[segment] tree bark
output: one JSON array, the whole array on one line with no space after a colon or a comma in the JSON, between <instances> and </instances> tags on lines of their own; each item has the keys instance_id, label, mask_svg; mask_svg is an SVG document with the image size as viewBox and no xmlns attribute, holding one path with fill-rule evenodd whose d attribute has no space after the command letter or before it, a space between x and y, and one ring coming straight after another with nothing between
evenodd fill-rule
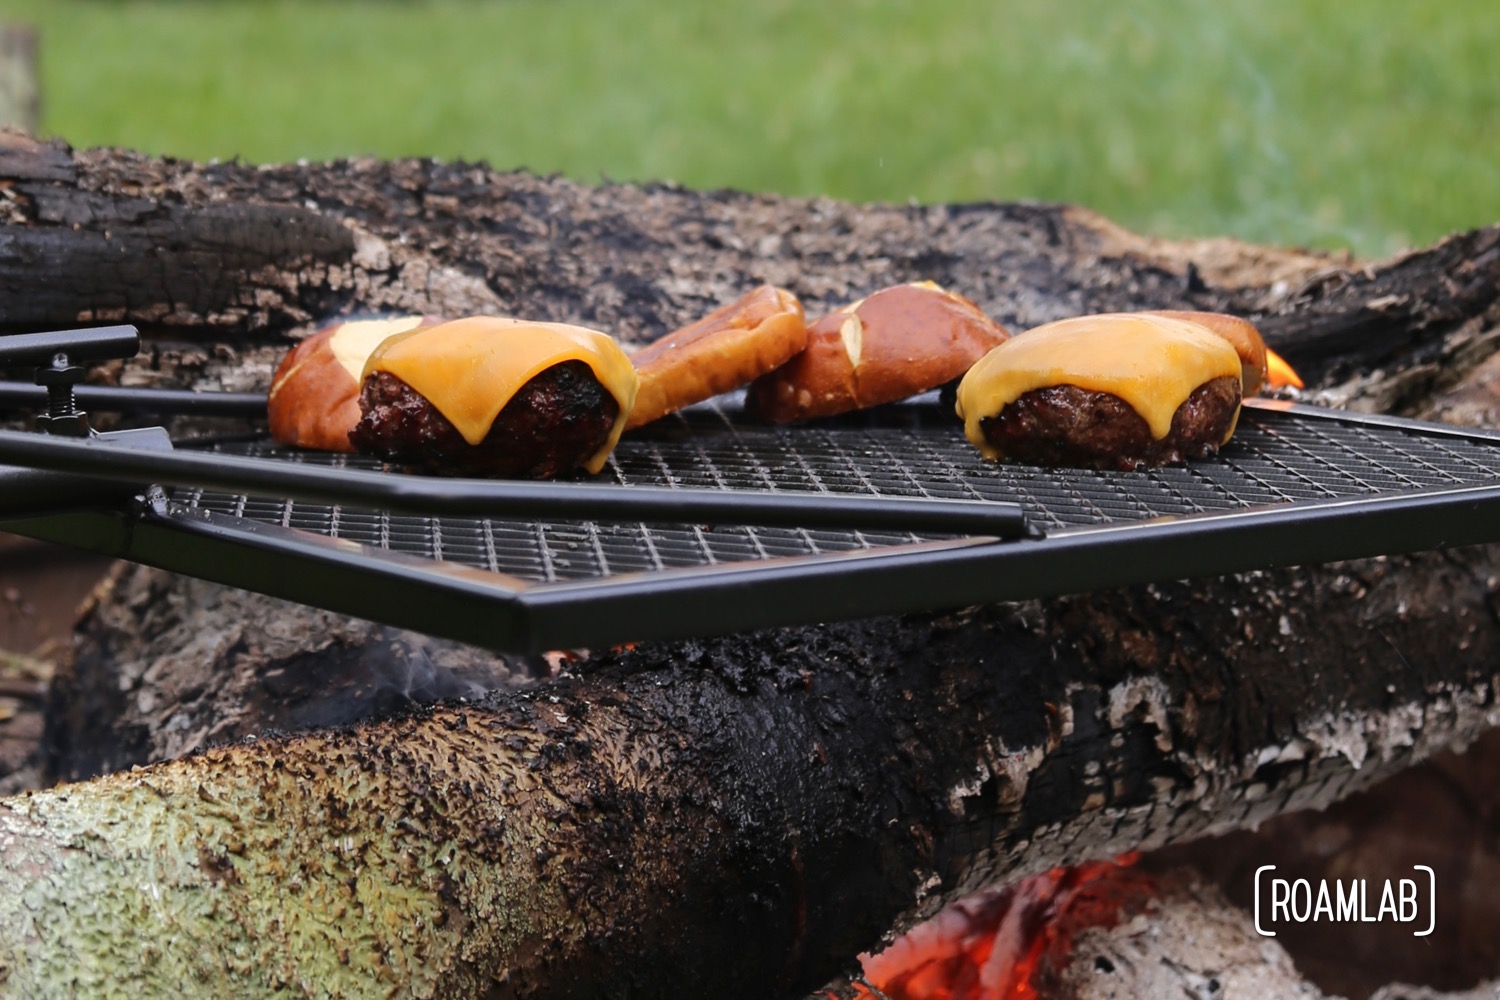
<instances>
[{"instance_id":1,"label":"tree bark","mask_svg":"<svg viewBox=\"0 0 1500 1000\"><path fill-rule=\"evenodd\" d=\"M0 299L0 330L16 331L125 320L145 327L153 347L116 375L129 383L262 388L279 353L314 321L333 313L387 309L456 314L495 310L605 328L628 343L653 339L765 280L789 287L814 315L892 282L930 278L965 293L1003 324L1019 329L1082 312L1151 307L1221 309L1257 318L1273 345L1327 387L1384 370L1373 386L1362 380L1345 394L1376 398L1396 372L1435 364L1406 394L1457 381L1495 349L1490 337L1500 273L1500 229L1486 227L1376 267L1329 255L1210 240L1172 243L1143 239L1077 207L1044 204L864 205L719 192L697 193L666 185L590 187L465 163L354 160L311 166L201 165L110 150L77 151L7 132L0 136L0 287L28 291Z\"/></svg>"},{"instance_id":2,"label":"tree bark","mask_svg":"<svg viewBox=\"0 0 1500 1000\"><path fill-rule=\"evenodd\" d=\"M590 652L576 661L514 662L143 569L124 569L99 593L53 703L54 764L70 777L187 755L166 763L6 801L0 809L0 960L13 983L39 991L272 989L366 995L389 988L429 995L799 995L849 968L855 954L968 890L1054 865L1257 822L1285 809L1322 804L1496 722L1500 548L1490 547L1174 584L1011 605ZM497 309L609 328L646 341L763 279L791 286L814 312L893 281L931 277L965 293L1015 328L1086 310L1187 307L1254 313L1276 344L1340 400L1385 408L1440 407L1443 390L1472 394L1494 341L1500 230L1484 229L1380 266L1220 243L1167 246L1136 238L1080 210L1039 205L858 206L622 185L597 189L461 164L347 162L311 167L204 166L6 138L0 146L0 289L46 283L43 295L0 295L0 328L21 329L125 319L145 325L152 350L108 374L131 383L263 388L277 354L324 312L387 308L457 313ZM406 704L420 685L475 700L422 709ZM344 686L362 708L317 695ZM342 728L268 736L322 721ZM357 723L364 710L398 717Z\"/></svg>"}]
</instances>

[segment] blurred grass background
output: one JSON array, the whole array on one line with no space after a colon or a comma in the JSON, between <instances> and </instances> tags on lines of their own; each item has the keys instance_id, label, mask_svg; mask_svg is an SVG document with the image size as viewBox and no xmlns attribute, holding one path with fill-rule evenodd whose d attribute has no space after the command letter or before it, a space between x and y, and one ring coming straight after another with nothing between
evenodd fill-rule
<instances>
[{"instance_id":1,"label":"blurred grass background","mask_svg":"<svg viewBox=\"0 0 1500 1000\"><path fill-rule=\"evenodd\" d=\"M120 145L158 154L270 162L363 154L474 159L594 181L671 179L687 185L883 201L1056 200L1085 204L1136 230L1170 236L1213 235L1383 254L1500 219L1500 76L1489 65L1500 46L1500 17L1482 0L1417 5L1401 0L1263 0L1255 5L1175 0L1128 5L1102 0L948 0L940 5L867 0L716 2L684 0L0 0L0 18L29 22L41 30L42 130L79 146Z\"/></svg>"}]
</instances>

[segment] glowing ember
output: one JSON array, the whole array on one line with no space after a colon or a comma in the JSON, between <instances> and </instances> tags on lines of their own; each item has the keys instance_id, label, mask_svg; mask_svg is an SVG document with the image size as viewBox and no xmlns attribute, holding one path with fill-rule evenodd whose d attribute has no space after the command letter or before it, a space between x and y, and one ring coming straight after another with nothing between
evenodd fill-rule
<instances>
[{"instance_id":1,"label":"glowing ember","mask_svg":"<svg viewBox=\"0 0 1500 1000\"><path fill-rule=\"evenodd\" d=\"M905 935L877 956L861 955L865 978L879 993L861 985L856 992L861 997L887 996L893 1000L1035 1000L1040 974L1065 966L1075 935L1090 927L1107 927L1119 922L1128 903L1140 904L1155 895L1149 877L1127 869L1136 856L1127 855L1115 860L1056 869L1005 887L965 898Z\"/></svg>"}]
</instances>

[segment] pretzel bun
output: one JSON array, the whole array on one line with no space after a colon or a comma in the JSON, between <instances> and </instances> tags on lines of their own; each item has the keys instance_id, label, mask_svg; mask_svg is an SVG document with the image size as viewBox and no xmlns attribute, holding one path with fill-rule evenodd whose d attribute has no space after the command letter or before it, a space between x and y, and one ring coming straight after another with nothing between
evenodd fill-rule
<instances>
[{"instance_id":1,"label":"pretzel bun","mask_svg":"<svg viewBox=\"0 0 1500 1000\"><path fill-rule=\"evenodd\" d=\"M782 367L752 382L747 401L753 411L773 423L797 422L891 402L943 385L959 376L994 347L1004 342L1010 335L974 303L928 280L886 288L822 317L808 329L808 347Z\"/></svg>"},{"instance_id":2,"label":"pretzel bun","mask_svg":"<svg viewBox=\"0 0 1500 1000\"><path fill-rule=\"evenodd\" d=\"M1256 394L1267 381L1268 373L1267 349L1258 329L1248 321L1232 315L1212 312L1195 311L1159 310L1149 314L1195 323L1206 328L1228 341L1240 357L1242 366L1242 393L1247 397Z\"/></svg>"},{"instance_id":3,"label":"pretzel bun","mask_svg":"<svg viewBox=\"0 0 1500 1000\"><path fill-rule=\"evenodd\" d=\"M324 327L302 341L283 358L274 373L267 404L270 432L276 441L295 447L342 452L353 452L348 435L360 418L358 399L364 363L380 343L390 336L441 322L437 317L402 316L387 318L338 322Z\"/></svg>"},{"instance_id":4,"label":"pretzel bun","mask_svg":"<svg viewBox=\"0 0 1500 1000\"><path fill-rule=\"evenodd\" d=\"M808 335L802 305L792 293L765 283L733 302L721 307L696 322L661 338L630 356L640 380L635 405L625 426L628 431L690 405L739 387L783 365L806 347Z\"/></svg>"}]
</instances>

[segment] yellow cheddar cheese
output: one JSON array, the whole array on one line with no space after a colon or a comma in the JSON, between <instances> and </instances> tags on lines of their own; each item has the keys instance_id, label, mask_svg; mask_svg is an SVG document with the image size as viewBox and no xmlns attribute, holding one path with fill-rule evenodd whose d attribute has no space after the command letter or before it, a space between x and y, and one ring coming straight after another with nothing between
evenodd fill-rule
<instances>
[{"instance_id":1,"label":"yellow cheddar cheese","mask_svg":"<svg viewBox=\"0 0 1500 1000\"><path fill-rule=\"evenodd\" d=\"M1205 383L1226 375L1241 380L1242 368L1238 353L1223 338L1196 323L1141 313L1083 316L1047 324L1014 337L994 349L972 367L959 385L956 410L965 423L966 437L991 459L999 456L986 440L979 424L1031 390L1062 385L1112 394L1125 401L1145 420L1153 437L1159 440L1169 434L1174 414L1191 393Z\"/></svg>"},{"instance_id":2,"label":"yellow cheddar cheese","mask_svg":"<svg viewBox=\"0 0 1500 1000\"><path fill-rule=\"evenodd\" d=\"M633 364L612 338L600 332L566 324L534 322L506 317L472 317L401 333L384 340L370 356L361 373L360 382L375 372L389 372L425 398L454 426L469 445L478 445L488 434L495 419L517 391L535 376L560 363L577 360L589 365L602 386L618 403L619 411L605 445L584 464L589 473L598 473L617 442L636 397L637 379Z\"/></svg>"}]
</instances>

